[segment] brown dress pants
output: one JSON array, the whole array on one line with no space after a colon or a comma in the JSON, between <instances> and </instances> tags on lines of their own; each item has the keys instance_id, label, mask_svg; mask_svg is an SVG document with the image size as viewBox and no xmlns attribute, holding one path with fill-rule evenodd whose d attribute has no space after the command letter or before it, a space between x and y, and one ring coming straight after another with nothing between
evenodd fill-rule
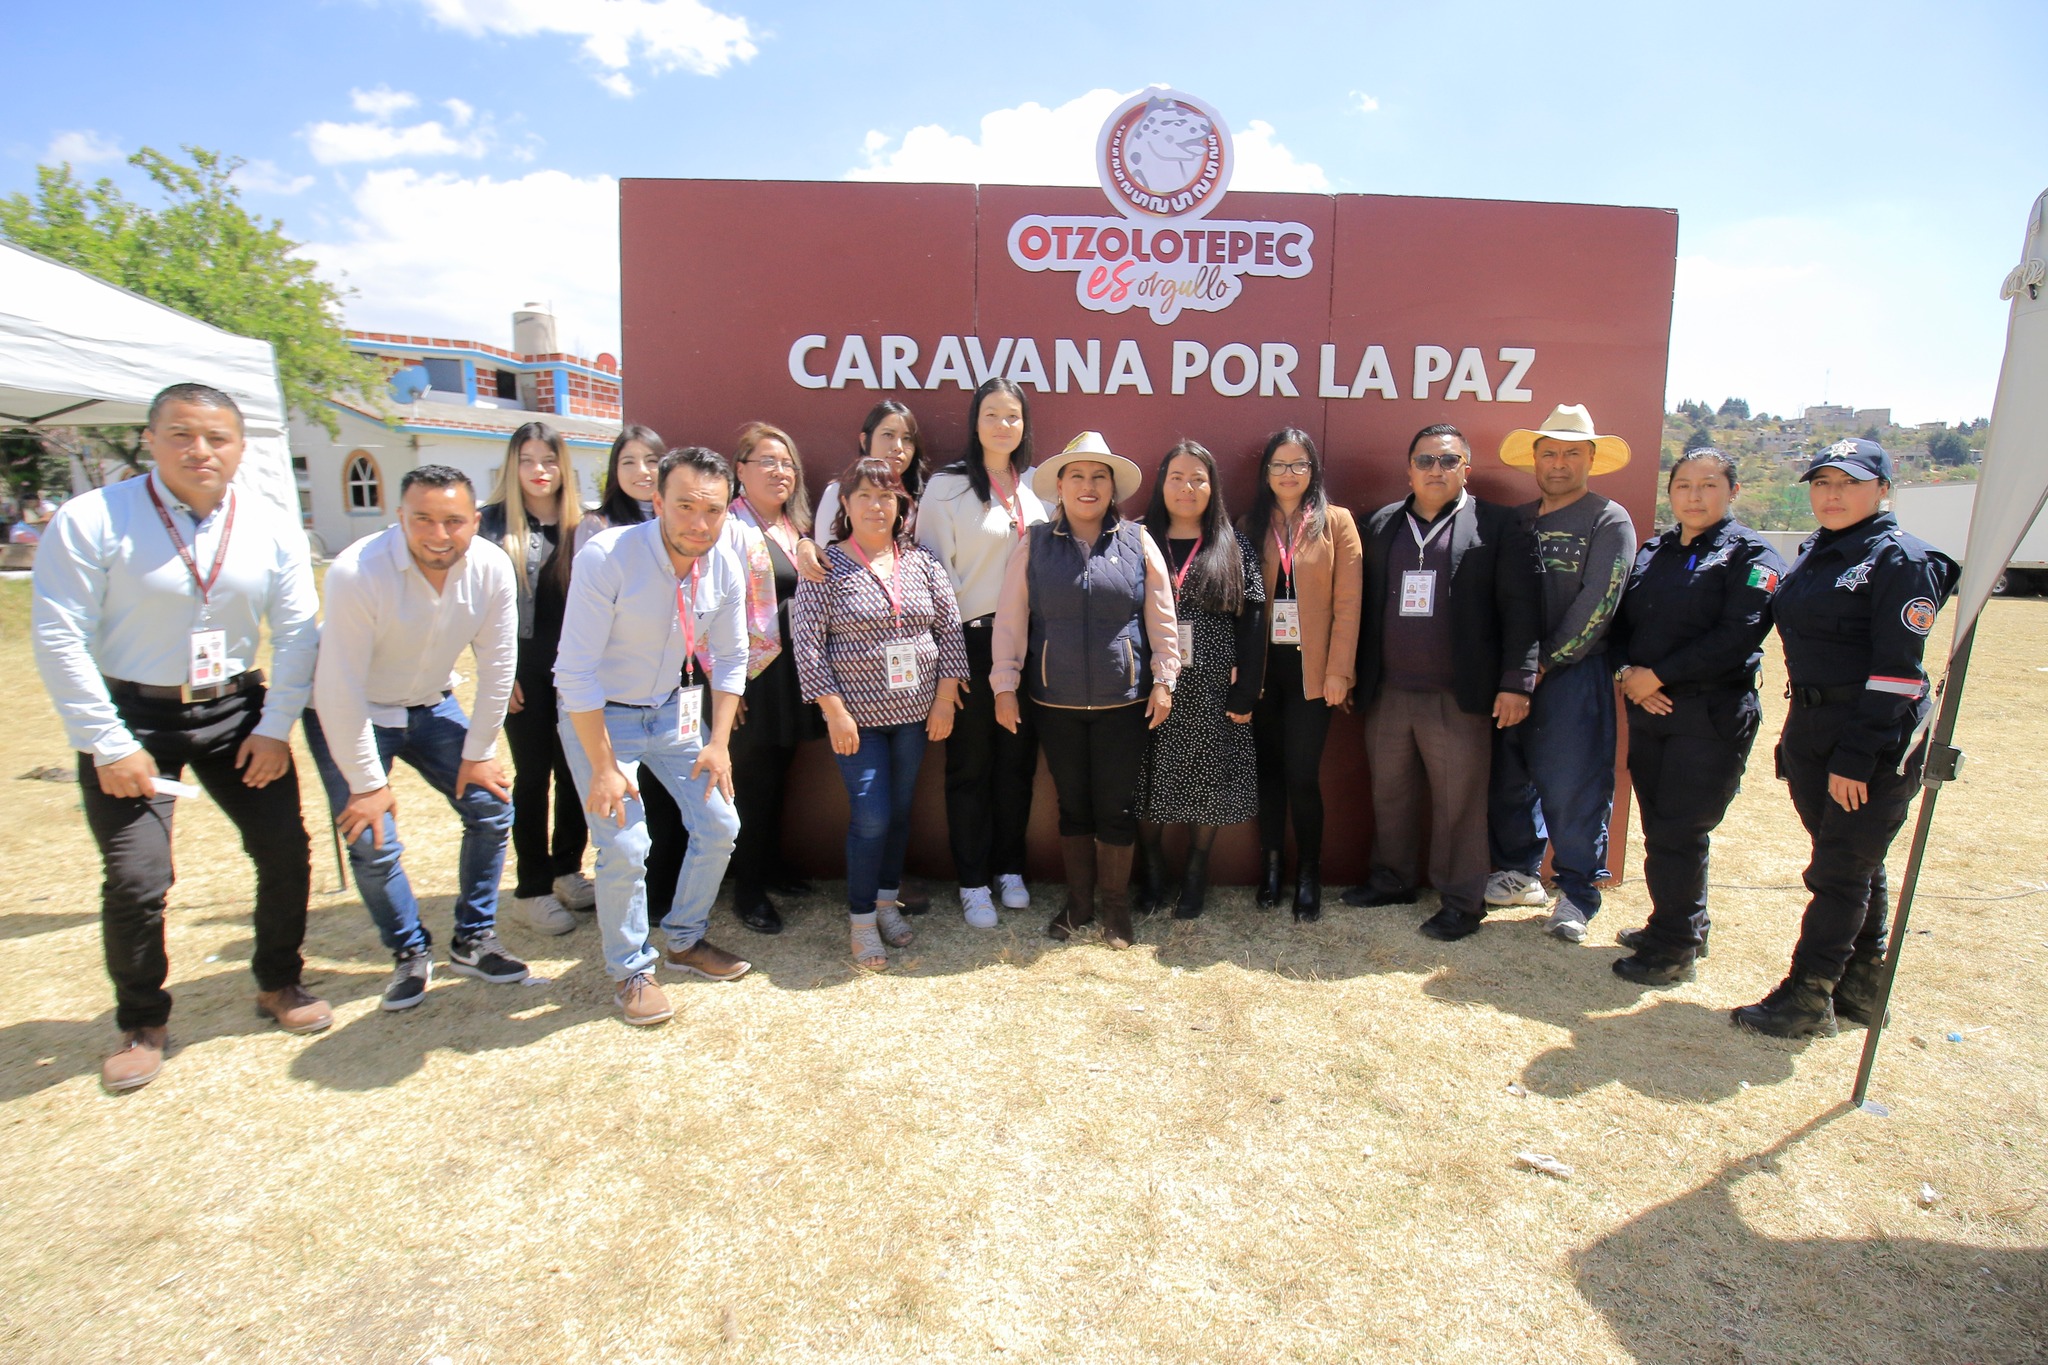
<instances>
[{"instance_id":1,"label":"brown dress pants","mask_svg":"<svg viewBox=\"0 0 2048 1365\"><path fill-rule=\"evenodd\" d=\"M1449 691L1406 691L1384 687L1366 716L1364 733L1372 786L1374 824L1370 889L1380 892L1421 886L1421 833L1423 800L1426 794L1430 811L1428 882L1439 891L1443 907L1478 916L1485 914L1484 889L1490 866L1487 838L1487 806L1493 723L1491 716L1466 714Z\"/></svg>"}]
</instances>

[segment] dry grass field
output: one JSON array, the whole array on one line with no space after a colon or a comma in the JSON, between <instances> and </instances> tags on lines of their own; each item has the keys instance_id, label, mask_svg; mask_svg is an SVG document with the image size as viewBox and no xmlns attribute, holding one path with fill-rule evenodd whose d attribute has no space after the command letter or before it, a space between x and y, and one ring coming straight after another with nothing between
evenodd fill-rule
<instances>
[{"instance_id":1,"label":"dry grass field","mask_svg":"<svg viewBox=\"0 0 2048 1365\"><path fill-rule=\"evenodd\" d=\"M326 1036L284 1037L251 1015L246 865L230 829L204 801L182 808L170 931L175 1049L159 1082L121 1099L100 1092L96 1068L114 1034L97 927L97 864L72 785L14 778L70 759L24 644L27 584L0 583L0 649L20 711L1 736L0 905L0 1357L12 1361L1079 1360L1083 1361L1846 1362L1927 1365L2048 1360L2048 1027L2048 601L1995 602L1970 681L1967 779L1948 787L1875 1089L1888 1117L1846 1107L1862 1032L1802 1047L1734 1034L1724 1014L1778 981L1801 909L1804 843L1762 743L1717 849L1715 951L1694 985L1642 992L1611 975L1612 932L1642 921L1641 882L1621 885L1581 949L1543 938L1537 912L1502 914L1470 941L1442 946L1413 932L1429 908L1347 911L1300 928L1229 890L1198 923L1148 922L1132 952L1041 938L1054 891L992 935L966 930L943 897L912 950L880 977L855 970L832 895L789 906L790 932L764 941L716 911L713 934L758 960L742 982L675 984L676 1019L644 1033L618 1023L590 924L559 940L505 931L551 983L507 988L448 977L404 1016L375 1008L389 966L353 893L315 895L308 979L339 1011ZM444 944L455 827L409 774L399 781L411 868ZM1525 1149L1571 1165L1569 1180L1519 1167ZM316 889L335 879L316 816ZM1332 803L1338 838L1357 795Z\"/></svg>"}]
</instances>

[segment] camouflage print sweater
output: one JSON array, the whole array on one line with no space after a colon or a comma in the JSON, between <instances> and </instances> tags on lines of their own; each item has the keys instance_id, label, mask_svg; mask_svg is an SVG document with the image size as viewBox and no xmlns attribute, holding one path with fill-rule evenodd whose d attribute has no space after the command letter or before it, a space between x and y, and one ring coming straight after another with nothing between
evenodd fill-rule
<instances>
[{"instance_id":1,"label":"camouflage print sweater","mask_svg":"<svg viewBox=\"0 0 2048 1365\"><path fill-rule=\"evenodd\" d=\"M1589 492L1571 504L1547 515L1538 516L1539 503L1531 502L1518 509L1536 538L1543 576L1543 635L1541 655L1542 668L1555 671L1601 651L1624 589L1637 544L1633 524L1623 507L1600 494Z\"/></svg>"}]
</instances>

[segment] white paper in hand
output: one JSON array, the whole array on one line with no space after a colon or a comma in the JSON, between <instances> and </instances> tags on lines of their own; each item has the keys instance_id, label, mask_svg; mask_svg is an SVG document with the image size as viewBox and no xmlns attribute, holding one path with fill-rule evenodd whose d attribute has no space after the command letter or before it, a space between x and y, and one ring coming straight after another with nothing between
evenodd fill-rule
<instances>
[{"instance_id":1,"label":"white paper in hand","mask_svg":"<svg viewBox=\"0 0 2048 1365\"><path fill-rule=\"evenodd\" d=\"M180 798L196 798L202 796L202 789L196 785L171 779L158 775L152 778L156 793L160 795L169 795Z\"/></svg>"}]
</instances>

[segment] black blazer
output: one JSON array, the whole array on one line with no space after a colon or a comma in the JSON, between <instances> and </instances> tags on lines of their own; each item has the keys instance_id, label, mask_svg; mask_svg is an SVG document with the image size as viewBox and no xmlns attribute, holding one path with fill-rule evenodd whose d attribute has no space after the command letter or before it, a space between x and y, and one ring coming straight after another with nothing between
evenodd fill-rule
<instances>
[{"instance_id":1,"label":"black blazer","mask_svg":"<svg viewBox=\"0 0 2048 1365\"><path fill-rule=\"evenodd\" d=\"M1453 634L1454 693L1461 711L1490 715L1506 669L1524 670L1534 678L1541 636L1541 570L1533 537L1516 509L1469 498L1450 528L1451 571L1447 594ZM1376 699L1384 678L1383 639L1390 556L1396 543L1411 543L1404 516L1410 502L1404 500L1377 510L1363 526L1364 590L1360 624L1356 692L1361 708Z\"/></svg>"}]
</instances>

